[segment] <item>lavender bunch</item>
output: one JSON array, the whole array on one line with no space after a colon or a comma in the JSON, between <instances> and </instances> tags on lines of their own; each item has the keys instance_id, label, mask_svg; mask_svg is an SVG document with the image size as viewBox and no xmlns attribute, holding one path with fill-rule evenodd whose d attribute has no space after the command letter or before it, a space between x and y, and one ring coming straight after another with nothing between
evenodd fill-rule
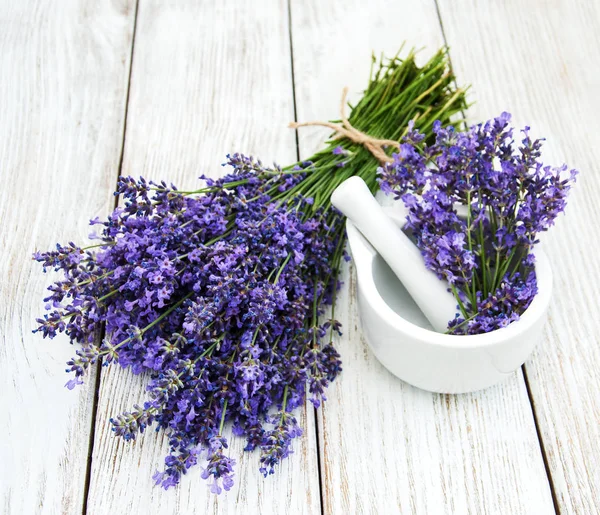
<instances>
[{"instance_id":1,"label":"lavender bunch","mask_svg":"<svg viewBox=\"0 0 600 515\"><path fill-rule=\"evenodd\" d=\"M91 222L102 227L95 253L71 244L53 252L36 254L37 261L63 271L64 279L52 286L46 301L53 307L39 323L39 330L51 337L60 330L82 346L68 365L75 376L67 385L74 388L91 365L102 359L105 364L115 362L135 373L150 372L147 402L111 420L115 433L129 441L153 422L168 432L172 450L164 470L154 478L166 488L176 484L187 469L196 463L201 450L205 450L208 463L202 475L213 478L212 490L230 489L233 461L223 454L228 445L222 434L225 421L232 421L235 435L246 437L248 449L261 448L262 473L272 473L275 465L290 453L291 440L302 433L290 412L304 402L306 385L313 405L321 404L324 390L341 370L339 356L330 342L332 332L340 328L335 321L318 322L335 292L335 279L329 263L334 256L342 254L341 217L332 210L306 215L313 202L295 194L287 202L273 203L266 191L274 187L280 192L288 191L305 176L302 167L286 172L278 168L266 168L251 158L235 155L227 161L234 171L220 180L205 179L206 187L194 192L180 192L174 187L125 177L120 179L117 192L126 202L104 222ZM105 323L107 337L98 342L96 336L99 323Z\"/></svg>"},{"instance_id":2,"label":"lavender bunch","mask_svg":"<svg viewBox=\"0 0 600 515\"><path fill-rule=\"evenodd\" d=\"M565 177L567 165L557 168L543 165L540 160L542 139L532 140L526 126L519 146L515 143L508 113L502 113L498 118L472 127L464 133L436 122L433 127L435 141L428 146L424 134L411 127L392 163L379 168L381 188L404 202L409 211L406 227L411 233L420 249L428 268L447 281L457 300L462 315L449 322L449 332L457 334L478 334L504 327L517 320L530 304L537 292L533 248L538 241L538 235L551 227L558 215L564 211L566 198L577 173L574 169Z\"/></svg>"},{"instance_id":3,"label":"lavender bunch","mask_svg":"<svg viewBox=\"0 0 600 515\"><path fill-rule=\"evenodd\" d=\"M329 205L330 193L349 176L360 175L374 191L377 187L377 160L361 145L347 139L334 139L309 160L284 168L263 166L261 162L235 153L227 160L232 172L217 181L203 177L205 186L195 191L181 191L172 185L121 176L116 192L122 203L105 221L91 220L99 230L96 243L83 248L71 243L49 252L34 254L35 260L62 273L62 278L49 287L45 313L36 330L48 338L64 331L79 347L67 370L75 375L66 385L73 389L96 363L121 365L136 374L150 374L146 402L110 420L115 434L130 441L152 424L168 433L171 448L163 469L153 477L165 489L177 484L189 468L204 461L203 478L211 480L211 490L217 494L232 487L234 462L227 454L228 443L223 436L224 425L231 422L234 435L246 439L246 450L259 449L262 474L271 474L278 463L292 452L291 442L303 432L292 412L308 398L316 408L325 400L325 390L341 371L340 358L332 343L341 326L335 319L335 300L345 243L343 217ZM424 67L417 67L412 51L406 59L382 60L350 117L353 126L378 138L389 137L398 140L412 118L427 134L437 118L447 125L450 117L464 107L464 91L455 89L445 50L439 52ZM322 319L330 307L330 319Z\"/></svg>"}]
</instances>

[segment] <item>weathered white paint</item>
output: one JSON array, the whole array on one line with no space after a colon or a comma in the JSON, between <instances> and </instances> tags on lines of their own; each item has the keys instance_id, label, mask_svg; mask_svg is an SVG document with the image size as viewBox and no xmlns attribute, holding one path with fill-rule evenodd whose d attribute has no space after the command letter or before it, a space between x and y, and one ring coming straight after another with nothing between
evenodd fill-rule
<instances>
[{"instance_id":1,"label":"weathered white paint","mask_svg":"<svg viewBox=\"0 0 600 515\"><path fill-rule=\"evenodd\" d=\"M600 262L597 258L600 248L600 212L598 201L600 197L600 150L598 146L600 102L597 92L600 85L599 65L600 45L600 5L596 2L582 2L559 0L521 2L514 0L501 3L453 2L441 1L440 6L455 68L460 76L476 85L474 92L478 101L472 108L469 115L472 120L487 119L505 110L513 112L516 126L531 125L533 134L547 137L544 157L548 163L559 165L565 162L580 170L579 180L570 198L566 216L542 239L554 270L554 295L544 341L525 366L559 507L562 513L599 513L600 505L600 317L598 310L600 295Z\"/></svg>"},{"instance_id":2,"label":"weathered white paint","mask_svg":"<svg viewBox=\"0 0 600 515\"><path fill-rule=\"evenodd\" d=\"M57 241L85 241L89 232L88 218L106 215L113 201L112 194L120 155L133 18L133 1L104 2L7 0L0 2L0 206L0 491L0 513L11 515L82 513L95 376L88 377L86 385L73 392L63 387L68 378L65 363L75 352L63 336L50 342L31 332L44 309L42 298L54 274L42 275L40 266L31 260L32 251L51 249Z\"/></svg>"},{"instance_id":3,"label":"weathered white paint","mask_svg":"<svg viewBox=\"0 0 600 515\"><path fill-rule=\"evenodd\" d=\"M76 392L65 391L64 363L74 351L62 337L48 343L29 333L43 306L40 299L49 281L29 259L32 250L49 248L54 241L84 240L88 232L86 218L108 213L119 161L135 6L135 0L46 2L4 0L0 14L0 110L0 222L0 393L0 513L82 513L93 390L87 385ZM107 418L144 399L143 379L117 369L103 369L88 504L88 513L320 513L316 442L319 437L325 513L554 513L554 509L522 373L489 391L463 396L434 395L409 387L384 370L361 339L353 298L354 274L348 267L337 313L346 330L338 345L344 360L344 373L331 389L316 434L312 407L299 415L307 432L277 475L264 480L258 472L258 454L242 453L242 443L234 439L231 452L238 460L236 486L227 494L215 499L195 469L177 491L152 488L150 476L167 451L162 435L151 431L129 445L112 436ZM600 132L598 5L567 0L497 3L440 0L440 11L460 81L474 83L470 120L484 119L506 109L548 138L547 159L559 163L565 160L583 171L566 216L545 240L554 269L556 292L544 341L526 368L559 507L566 513L596 513L600 508L600 390L597 301L600 266L597 260L600 185L597 178L599 154L594 137ZM246 151L287 164L295 159L294 133L284 128L293 115L287 1L275 0L247 3L140 0L123 173L172 180L182 186L194 185L200 173L217 174L227 151ZM432 50L444 43L434 2L290 0L298 119L336 119L342 86L349 86L356 95L365 84L371 50L394 53L402 40ZM299 133L303 158L322 145L323 130L308 128Z\"/></svg>"},{"instance_id":4,"label":"weathered white paint","mask_svg":"<svg viewBox=\"0 0 600 515\"><path fill-rule=\"evenodd\" d=\"M227 153L238 151L258 155L266 162L273 160L286 164L296 160L295 134L285 127L294 117L289 42L287 3L283 0L271 0L259 3L178 1L166 4L160 0L140 0L138 13L128 114L123 173L170 181L185 189L197 184L199 174L219 175ZM237 460L235 487L218 498L210 493L207 482L200 478L200 465L183 479L178 489L166 491L152 485L151 475L161 467L168 448L162 434L151 431L135 442L129 444L115 438L110 429L109 418L145 398L144 383L129 372L113 367L102 371L88 507L92 514L137 513L207 513L320 514L315 424L312 406L299 415L306 434L294 445L295 453L276 473L265 480L259 472L259 452L243 453L245 442L238 438L231 438L230 455Z\"/></svg>"},{"instance_id":5,"label":"weathered white paint","mask_svg":"<svg viewBox=\"0 0 600 515\"><path fill-rule=\"evenodd\" d=\"M345 286L336 313L346 329L338 344L345 370L329 391L329 399L319 417L319 429L325 514L349 513L553 513L553 504L525 385L520 371L504 384L476 394L453 396L435 395L410 387L387 372L371 353L361 337L354 297L354 274L346 269L344 275ZM444 43L434 2L388 1L298 1L293 2L292 25L298 115L299 121L336 118L341 89L346 86L356 93L365 87L371 50L394 54L403 39L417 47L427 45L423 58ZM301 157L305 157L323 141L326 131L308 128L300 131Z\"/></svg>"}]
</instances>

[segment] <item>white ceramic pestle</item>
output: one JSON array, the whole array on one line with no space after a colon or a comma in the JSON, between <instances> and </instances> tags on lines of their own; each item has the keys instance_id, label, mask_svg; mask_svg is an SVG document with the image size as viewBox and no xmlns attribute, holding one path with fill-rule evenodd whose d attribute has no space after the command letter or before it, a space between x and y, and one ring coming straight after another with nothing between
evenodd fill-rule
<instances>
[{"instance_id":1,"label":"white ceramic pestle","mask_svg":"<svg viewBox=\"0 0 600 515\"><path fill-rule=\"evenodd\" d=\"M456 298L448 290L448 284L426 268L420 251L387 215L371 193L367 185L361 178L354 176L341 183L332 194L331 203L350 220L382 257L402 283L436 331L441 333L446 332L450 320L454 318L458 311Z\"/></svg>"}]
</instances>

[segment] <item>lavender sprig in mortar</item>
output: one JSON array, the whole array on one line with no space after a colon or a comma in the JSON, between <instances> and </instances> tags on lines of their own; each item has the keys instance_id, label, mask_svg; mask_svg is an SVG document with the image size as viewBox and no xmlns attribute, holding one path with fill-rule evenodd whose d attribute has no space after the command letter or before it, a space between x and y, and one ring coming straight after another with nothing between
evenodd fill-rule
<instances>
[{"instance_id":1,"label":"lavender sprig in mortar","mask_svg":"<svg viewBox=\"0 0 600 515\"><path fill-rule=\"evenodd\" d=\"M523 129L520 144L515 143L508 113L502 113L498 118L476 125L463 132L436 123L433 127L435 141L427 146L423 134L411 127L392 163L379 168L381 188L402 200L408 209L407 227L413 234L424 258L426 266L448 282L458 302L462 315L449 322L449 332L455 334L480 334L504 327L517 320L530 304L537 292L533 248L538 242L539 234L548 230L565 208L567 196L577 174L576 170L568 170L566 165L557 168L543 165L540 159L543 140L530 138L528 126ZM466 216L459 216L457 205L465 206Z\"/></svg>"}]
</instances>

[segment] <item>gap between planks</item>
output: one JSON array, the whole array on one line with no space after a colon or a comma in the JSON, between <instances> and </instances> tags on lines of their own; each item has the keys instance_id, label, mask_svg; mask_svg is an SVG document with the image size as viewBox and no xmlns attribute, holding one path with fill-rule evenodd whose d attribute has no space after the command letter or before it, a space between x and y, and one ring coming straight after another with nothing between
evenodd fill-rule
<instances>
[{"instance_id":1,"label":"gap between planks","mask_svg":"<svg viewBox=\"0 0 600 515\"><path fill-rule=\"evenodd\" d=\"M552 476L545 445L542 437L541 430L537 414L529 380L526 366L524 363L521 368L529 401L531 406L532 414L539 443L542 457L547 476L555 512L557 514L561 513L560 507L556 493L556 490Z\"/></svg>"},{"instance_id":2,"label":"gap between planks","mask_svg":"<svg viewBox=\"0 0 600 515\"><path fill-rule=\"evenodd\" d=\"M90 428L88 449L82 508L82 515L87 515L88 507L88 499L91 483L93 453L96 430L96 418L98 409L100 392L102 369L102 362L95 365L96 371ZM132 73L139 4L140 0L136 0L133 17L133 23L130 52L129 53L129 64L122 129L121 144L117 172L115 179L115 187L122 170L124 154L127 125L127 120ZM103 324L98 338L102 341L106 334L105 324ZM112 208L116 209L118 205L118 197L115 196Z\"/></svg>"},{"instance_id":3,"label":"gap between planks","mask_svg":"<svg viewBox=\"0 0 600 515\"><path fill-rule=\"evenodd\" d=\"M324 491L324 481L323 479L325 472L323 468L324 464L321 458L321 447L319 439L319 420L316 406L313 411L315 430L315 438L318 476L319 498L319 505L321 515L325 514ZM294 122L298 122L296 96L295 72L294 67L293 25L292 18L292 13L291 0L287 0L288 29L289 35L289 43L292 89ZM300 150L298 128L294 128L294 132L295 136L296 160L300 162Z\"/></svg>"}]
</instances>

